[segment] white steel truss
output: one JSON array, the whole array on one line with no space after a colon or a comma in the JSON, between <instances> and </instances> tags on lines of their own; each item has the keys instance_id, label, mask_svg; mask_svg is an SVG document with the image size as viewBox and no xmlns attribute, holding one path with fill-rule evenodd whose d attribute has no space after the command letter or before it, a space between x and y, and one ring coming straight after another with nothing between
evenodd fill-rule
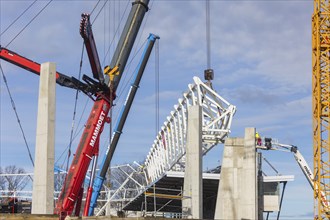
<instances>
[{"instance_id":1,"label":"white steel truss","mask_svg":"<svg viewBox=\"0 0 330 220\"><path fill-rule=\"evenodd\" d=\"M183 94L183 99L179 99L179 104L174 106L174 110L170 114L158 134L153 144L145 162L145 167L148 185L160 179L167 171L172 170L182 171L184 168L184 158L186 146L187 117L189 106L193 106L198 105L202 107L202 133L203 153L204 155L218 143L223 143L225 139L229 134L233 116L236 110L236 107L228 102L218 94L208 85L202 82L198 77L194 77L194 83L188 86L189 90Z\"/></svg>"},{"instance_id":2,"label":"white steel truss","mask_svg":"<svg viewBox=\"0 0 330 220\"><path fill-rule=\"evenodd\" d=\"M148 154L143 166L139 168L135 175L145 179L145 185L136 186L140 189L136 193L132 193L131 201L163 177L169 170L184 171L185 165L186 140L188 107L198 105L202 107L202 132L203 156L216 145L224 142L229 133L233 117L236 111L236 107L232 105L213 90L210 85L202 82L198 77L193 77L194 84L189 84L187 92L183 94L183 98L179 99L178 105L175 105L173 110L167 118L157 136ZM107 205L117 196L117 201L121 200L118 197L123 189L128 188L132 189L132 187L128 187L127 181L132 182L132 172L117 190L111 192L108 201L103 207L99 209L96 215L101 215L104 211ZM130 199L126 196L122 201L126 201Z\"/></svg>"}]
</instances>

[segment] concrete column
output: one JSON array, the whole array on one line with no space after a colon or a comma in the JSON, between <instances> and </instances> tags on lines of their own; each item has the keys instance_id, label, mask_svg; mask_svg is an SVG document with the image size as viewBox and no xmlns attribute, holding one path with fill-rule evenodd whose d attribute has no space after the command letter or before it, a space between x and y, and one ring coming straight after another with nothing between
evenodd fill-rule
<instances>
[{"instance_id":1,"label":"concrete column","mask_svg":"<svg viewBox=\"0 0 330 220\"><path fill-rule=\"evenodd\" d=\"M227 138L225 142L220 178L216 208L215 213L215 219L236 219L253 220L258 219L258 197L256 163L256 153L255 132L255 128L246 128L244 138Z\"/></svg>"},{"instance_id":2,"label":"concrete column","mask_svg":"<svg viewBox=\"0 0 330 220\"><path fill-rule=\"evenodd\" d=\"M241 185L242 189L242 217L245 219L249 219L253 220L258 219L258 192L257 183L256 150L256 143L255 136L256 132L255 128L245 128L244 147L244 157L243 176L244 184Z\"/></svg>"},{"instance_id":3,"label":"concrete column","mask_svg":"<svg viewBox=\"0 0 330 220\"><path fill-rule=\"evenodd\" d=\"M55 85L56 67L54 63L45 63L41 65L40 80L39 91L38 110L37 125L36 138L35 159L33 189L32 214L53 214L54 204L54 151L55 137L54 139L55 131Z\"/></svg>"},{"instance_id":4,"label":"concrete column","mask_svg":"<svg viewBox=\"0 0 330 220\"><path fill-rule=\"evenodd\" d=\"M226 138L223 154L222 164L218 192L215 214L214 218L226 220L227 219L240 219L241 215L240 214L241 208L240 204L241 194L241 188L240 186L243 181L244 184L244 179L242 179L243 166L244 160L243 161L244 149L244 138Z\"/></svg>"},{"instance_id":5,"label":"concrete column","mask_svg":"<svg viewBox=\"0 0 330 220\"><path fill-rule=\"evenodd\" d=\"M106 217L107 216L111 216L111 203L110 202L106 205L105 212Z\"/></svg>"},{"instance_id":6,"label":"concrete column","mask_svg":"<svg viewBox=\"0 0 330 220\"><path fill-rule=\"evenodd\" d=\"M203 196L202 191L203 187L202 180L202 108L199 106L192 106L188 108L188 122L187 141L186 158L186 162L184 182L184 187L183 194L184 198L182 202L183 214L189 218L198 219L203 219Z\"/></svg>"}]
</instances>

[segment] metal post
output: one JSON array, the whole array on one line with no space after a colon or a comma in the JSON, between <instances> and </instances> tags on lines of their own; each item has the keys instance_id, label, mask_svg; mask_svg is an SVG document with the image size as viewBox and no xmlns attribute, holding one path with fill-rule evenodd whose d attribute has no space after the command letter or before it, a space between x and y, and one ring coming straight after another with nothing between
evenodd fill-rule
<instances>
[{"instance_id":1,"label":"metal post","mask_svg":"<svg viewBox=\"0 0 330 220\"><path fill-rule=\"evenodd\" d=\"M157 212L156 203L156 196L155 183L153 186L154 200L154 217L155 217Z\"/></svg>"},{"instance_id":2,"label":"metal post","mask_svg":"<svg viewBox=\"0 0 330 220\"><path fill-rule=\"evenodd\" d=\"M263 209L264 205L263 196L263 183L262 166L262 153L260 152L257 153L257 157L258 165L257 163L258 175L257 177L258 181L257 183L258 187L258 219L263 219Z\"/></svg>"},{"instance_id":3,"label":"metal post","mask_svg":"<svg viewBox=\"0 0 330 220\"><path fill-rule=\"evenodd\" d=\"M281 197L279 211L277 216L277 220L279 220L281 209L283 199L284 195L284 193L287 182L285 182L287 181L283 182L283 188Z\"/></svg>"},{"instance_id":4,"label":"metal post","mask_svg":"<svg viewBox=\"0 0 330 220\"><path fill-rule=\"evenodd\" d=\"M145 218L147 215L147 196L145 191Z\"/></svg>"}]
</instances>

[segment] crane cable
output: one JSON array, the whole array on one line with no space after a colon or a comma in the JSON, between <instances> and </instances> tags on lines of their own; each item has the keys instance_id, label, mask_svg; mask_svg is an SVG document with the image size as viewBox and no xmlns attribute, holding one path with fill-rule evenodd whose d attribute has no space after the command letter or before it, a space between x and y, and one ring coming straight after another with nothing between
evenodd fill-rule
<instances>
[{"instance_id":1,"label":"crane cable","mask_svg":"<svg viewBox=\"0 0 330 220\"><path fill-rule=\"evenodd\" d=\"M159 108L160 110L159 103L159 41L156 41L155 46L155 81L155 94L156 92L155 99L155 106L156 104L155 115L155 135L157 136L159 128Z\"/></svg>"},{"instance_id":2,"label":"crane cable","mask_svg":"<svg viewBox=\"0 0 330 220\"><path fill-rule=\"evenodd\" d=\"M71 153L71 149L73 140L73 136L75 121L76 112L79 92L79 91L78 87L76 90L75 99L73 115L72 122L70 137L70 139L68 153L66 168L66 172L68 172L69 164ZM84 48L84 44L83 42L82 47L81 56L79 69L78 80L80 80L81 76L83 60Z\"/></svg>"},{"instance_id":3,"label":"crane cable","mask_svg":"<svg viewBox=\"0 0 330 220\"><path fill-rule=\"evenodd\" d=\"M128 0L127 6L126 4L125 10L121 17L118 25L116 29L115 30L114 36L116 36L119 32L120 27L120 23L122 23L124 16L128 8L130 0L129 2ZM105 54L104 58L102 62L102 64L103 66L106 60L106 56L107 57L114 42L115 38L116 37L113 37L110 43L106 53ZM114 21L115 23L115 19L113 19ZM114 27L117 25L113 25ZM112 7L115 8L115 7L116 6Z\"/></svg>"},{"instance_id":4,"label":"crane cable","mask_svg":"<svg viewBox=\"0 0 330 220\"><path fill-rule=\"evenodd\" d=\"M32 164L34 167L34 164L30 150L26 140L25 134L20 122L20 120L16 110L15 104L10 92L5 75L1 66L0 65L2 75L5 83L11 100L12 106L15 112L17 120L19 124L29 155ZM76 110L79 91L77 89L76 94L75 103L74 108L72 126L70 138L70 142L68 148L69 148L68 152L68 156L67 169L65 170L68 170L68 163L70 158L71 152L71 146L73 141L76 136L76 134L74 138L73 136L73 132L75 120ZM50 0L29 22L24 26L6 46L7 47L29 26L47 7L53 0ZM3 32L1 32L0 36L1 36L18 20L38 1L36 0L30 4ZM81 74L82 66L83 52L84 48L83 47L81 57L79 75L79 80ZM107 2L109 0L107 0L102 7L93 21L94 22ZM94 7L91 13L92 14L101 0L99 0L95 6Z\"/></svg>"},{"instance_id":5,"label":"crane cable","mask_svg":"<svg viewBox=\"0 0 330 220\"><path fill-rule=\"evenodd\" d=\"M100 2L102 0L98 0L98 1L95 5L90 14L90 15L93 14L94 11Z\"/></svg>"},{"instance_id":6,"label":"crane cable","mask_svg":"<svg viewBox=\"0 0 330 220\"><path fill-rule=\"evenodd\" d=\"M9 88L8 83L3 70L2 67L1 62L0 64L0 68L3 79L5 84L11 101L12 107L15 113L21 132L22 133L26 148L27 148L28 154L31 162L34 168L34 162L31 153L30 149L27 142L23 128L19 117L17 111L15 104L15 103L12 96Z\"/></svg>"},{"instance_id":7,"label":"crane cable","mask_svg":"<svg viewBox=\"0 0 330 220\"><path fill-rule=\"evenodd\" d=\"M111 122L116 121L112 116L113 110L114 112L114 107L119 103L122 96L124 92L128 86L133 75L131 75L127 80L127 73L130 72L130 69L132 65L133 60L143 47L147 40L145 40L143 44L138 48L135 45L135 49L132 54L132 58L128 61L126 70L125 71L123 76L121 86L116 90L118 90L116 99L116 103L114 103L112 108L110 110L110 117L112 118ZM127 1L124 11L122 15L123 16L118 15L119 22L118 25L114 25L115 31L114 36L112 39L110 44L104 57L102 64L104 65L104 64L112 46L115 40L116 35L119 35L120 25L122 22L128 8L130 1ZM149 14L147 14L145 20L142 25L141 32L143 32ZM112 126L112 123L110 123L110 135L109 139L111 143ZM118 119L119 112L118 111L115 117L116 118ZM139 39L138 42L141 42L141 35L139 35ZM152 7L154 0L153 2L152 0L151 5ZM115 8L115 7L116 6L112 7Z\"/></svg>"},{"instance_id":8,"label":"crane cable","mask_svg":"<svg viewBox=\"0 0 330 220\"><path fill-rule=\"evenodd\" d=\"M98 17L101 12L105 6L107 4L108 0L106 0L101 8L96 15L92 22L93 25L95 21ZM95 5L95 7L91 13L91 15L96 7ZM97 5L99 3L98 1Z\"/></svg>"},{"instance_id":9,"label":"crane cable","mask_svg":"<svg viewBox=\"0 0 330 220\"><path fill-rule=\"evenodd\" d=\"M81 126L80 128L80 124L82 120L84 114L88 103L90 99L89 97L86 101L84 108L82 112L78 123L76 127L77 128L74 133L72 141L75 140L75 139L78 135L83 130L84 126ZM56 165L59 161L60 161L62 157L65 153L69 147L71 145L68 145L62 153L55 162ZM66 162L64 161L61 167L65 167L64 166L63 164Z\"/></svg>"},{"instance_id":10,"label":"crane cable","mask_svg":"<svg viewBox=\"0 0 330 220\"><path fill-rule=\"evenodd\" d=\"M135 47L132 58L130 60L128 63L125 73L129 72L131 65L131 64L133 60L142 48L144 43L148 40L145 40L142 44L140 48ZM141 25L142 28L141 29L140 33L141 33L143 33L146 24L148 20L149 16L150 13L148 13L147 12L146 17ZM131 80L127 80L125 84L120 88L118 94L119 94L118 97L120 97L122 93L123 93L125 89L129 83L129 81ZM136 44L140 44L142 36L141 34L139 35L139 39L137 41L138 43ZM126 79L127 74L125 74L122 79L121 81L125 81ZM151 1L150 8L153 6L154 1ZM130 79L133 77L131 75ZM126 9L125 10L126 12Z\"/></svg>"},{"instance_id":11,"label":"crane cable","mask_svg":"<svg viewBox=\"0 0 330 220\"><path fill-rule=\"evenodd\" d=\"M15 37L4 47L8 47L22 32L37 18L47 7L53 0L51 0L35 15L19 32L15 35Z\"/></svg>"},{"instance_id":12,"label":"crane cable","mask_svg":"<svg viewBox=\"0 0 330 220\"><path fill-rule=\"evenodd\" d=\"M2 36L12 25L16 23L16 21L22 17L37 1L38 0L36 0L30 4L15 20L6 28L5 29L5 30L1 32L0 36Z\"/></svg>"},{"instance_id":13,"label":"crane cable","mask_svg":"<svg viewBox=\"0 0 330 220\"><path fill-rule=\"evenodd\" d=\"M75 118L76 114L79 91L79 89L76 89L75 99L73 115L71 128L70 137L70 141L68 147L67 146L68 151L66 167L66 172L68 172L70 159L71 155L71 150L73 141L77 135L75 134L77 133L76 131L74 135ZM82 70L83 59L84 51L84 44L83 42L82 47L81 56L79 70L78 78L80 81ZM92 22L92 25L98 17L101 12L105 6L108 1L109 0L106 0ZM94 11L95 11L101 0L99 0L94 7L90 14L91 15L92 15ZM79 123L80 125L80 121L79 119ZM62 153L61 157L63 155ZM81 128L80 130L82 130Z\"/></svg>"},{"instance_id":14,"label":"crane cable","mask_svg":"<svg viewBox=\"0 0 330 220\"><path fill-rule=\"evenodd\" d=\"M74 127L75 119L77 104L78 99L79 89L77 89L76 92L74 108L72 123L70 138L70 142L68 148L67 164L66 165L66 176L63 183L64 186L66 185L67 177L66 179L68 172L70 159L71 153L71 148L73 140L74 139L73 136ZM82 49L80 62L78 79L82 78L81 77L82 68L84 49L84 41L82 44ZM93 24L104 7L108 0L107 0L98 13L94 19L92 23ZM99 0L94 7L90 15L93 13L97 6L100 2L100 0ZM64 189L63 194L65 194L66 188L67 187L64 187Z\"/></svg>"},{"instance_id":15,"label":"crane cable","mask_svg":"<svg viewBox=\"0 0 330 220\"><path fill-rule=\"evenodd\" d=\"M72 120L70 135L70 140L68 145L66 148L56 161L55 163L59 163L58 162L62 157L67 150L68 150L67 158L66 162L64 159L62 166L60 167L63 168L64 166L65 161L66 163L66 171L67 173L71 154L72 143L77 136L77 135L82 129L83 128L79 129L79 132L77 132L78 129L74 132L75 123L75 119L79 92L79 89L76 89L75 99L73 115ZM82 47L81 57L80 61L78 78L80 81L81 76L83 60L84 47L84 43L83 42ZM94 12L101 0L99 0L95 5L92 10L90 14L91 14ZM79 127L79 126L81 119L81 117L79 121L77 127ZM85 108L87 104L88 103L86 103Z\"/></svg>"},{"instance_id":16,"label":"crane cable","mask_svg":"<svg viewBox=\"0 0 330 220\"><path fill-rule=\"evenodd\" d=\"M210 1L208 0L206 0L206 40L207 60L207 69L210 69L211 67L211 46L210 29Z\"/></svg>"}]
</instances>

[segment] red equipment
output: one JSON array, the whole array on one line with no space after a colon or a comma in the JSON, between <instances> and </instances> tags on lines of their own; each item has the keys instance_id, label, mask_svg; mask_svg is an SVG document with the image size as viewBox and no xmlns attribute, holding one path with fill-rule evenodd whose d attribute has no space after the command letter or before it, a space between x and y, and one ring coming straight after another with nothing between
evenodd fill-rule
<instances>
[{"instance_id":1,"label":"red equipment","mask_svg":"<svg viewBox=\"0 0 330 220\"><path fill-rule=\"evenodd\" d=\"M145 13L147 12L149 0L135 0L132 4L132 8L124 28L109 68L106 70L111 74L104 76L102 73L89 19L89 15L83 14L80 28L80 32L84 40L94 77L97 81L94 80L85 75L83 77L84 83L78 80L73 77L69 77L57 72L56 75L56 82L61 85L71 88L79 89L92 98L96 97L93 107L82 135L63 187L57 202L54 213L60 215L60 219L64 219L67 215L71 215L76 205L75 215L79 215L81 202L83 191L83 184L90 162L94 156L98 156L99 146L99 140L105 122L111 121L107 116L113 101L111 97L116 98L115 93L126 64ZM34 73L40 75L40 64L36 63L9 50L0 47L0 58Z\"/></svg>"},{"instance_id":2,"label":"red equipment","mask_svg":"<svg viewBox=\"0 0 330 220\"><path fill-rule=\"evenodd\" d=\"M110 109L110 101L102 94L100 94L95 102L83 133L79 144L74 157L66 178L65 183L66 183L58 199L55 209L55 213L63 217L71 215L78 197L80 191L91 160L92 160L93 156L97 155L99 147L98 144L100 135L103 129L104 123L109 120L107 116Z\"/></svg>"},{"instance_id":3,"label":"red equipment","mask_svg":"<svg viewBox=\"0 0 330 220\"><path fill-rule=\"evenodd\" d=\"M109 67L105 69L108 74L104 76L101 72L100 64L96 48L88 14L82 14L82 18L80 26L80 33L84 41L87 51L93 75L97 81L88 78L88 82L85 78L86 83L97 88L96 99L85 129L80 140L80 142L71 165L63 188L55 208L55 214L59 214L62 219L67 215L71 215L73 211L75 204L79 202L78 195L82 187L83 183L88 167L93 156L97 156L99 147L98 144L101 133L113 100L116 97L115 94L117 88L131 51L136 37L144 16L148 9L149 0L135 0L133 4L115 52ZM87 200L89 200L93 183L91 178L90 188L88 190ZM75 215L79 215L80 207L81 206L77 205ZM88 207L86 207L84 215L88 214ZM93 166L92 171L94 173L95 166Z\"/></svg>"},{"instance_id":4,"label":"red equipment","mask_svg":"<svg viewBox=\"0 0 330 220\"><path fill-rule=\"evenodd\" d=\"M41 65L40 64L20 55L8 49L4 48L0 46L0 58L31 72L34 73L39 76L40 74L40 69ZM91 97L93 95L99 90L96 87L89 84L84 83L78 80L73 77L70 77L58 72L56 72L56 83L62 86L70 88L77 89L82 91L86 94ZM89 78L86 75L85 78Z\"/></svg>"}]
</instances>

